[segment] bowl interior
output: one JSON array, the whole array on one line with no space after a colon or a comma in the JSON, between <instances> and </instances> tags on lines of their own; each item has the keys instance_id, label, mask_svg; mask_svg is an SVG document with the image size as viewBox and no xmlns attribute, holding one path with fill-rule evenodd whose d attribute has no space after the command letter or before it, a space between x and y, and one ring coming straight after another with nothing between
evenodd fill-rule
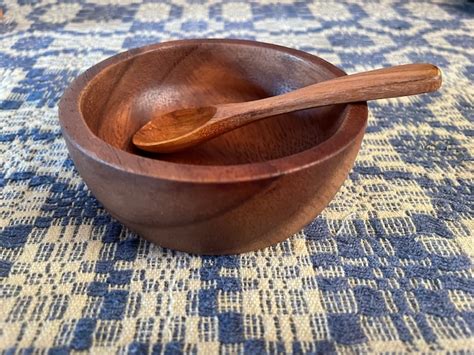
<instances>
[{"instance_id":1,"label":"bowl interior","mask_svg":"<svg viewBox=\"0 0 474 355\"><path fill-rule=\"evenodd\" d=\"M240 102L259 99L279 94L335 77L337 72L315 60L304 59L277 48L239 43L226 43L213 42L198 44L186 43L163 47L141 53L104 69L89 84L81 97L80 108L87 125L96 136L117 148L152 159L199 165L228 165L260 162L284 157L312 148L330 137L340 125L344 117L346 105L338 105L301 111L277 116L259 121L225 134L201 145L173 154L150 154L136 149L131 142L132 135L154 116L180 108L204 106L222 103Z\"/></svg>"}]
</instances>

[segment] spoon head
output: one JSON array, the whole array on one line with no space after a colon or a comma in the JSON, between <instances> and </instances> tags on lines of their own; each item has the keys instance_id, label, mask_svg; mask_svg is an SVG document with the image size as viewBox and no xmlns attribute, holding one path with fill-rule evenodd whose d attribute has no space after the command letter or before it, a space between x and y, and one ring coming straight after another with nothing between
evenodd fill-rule
<instances>
[{"instance_id":1,"label":"spoon head","mask_svg":"<svg viewBox=\"0 0 474 355\"><path fill-rule=\"evenodd\" d=\"M143 150L151 152L167 153L183 149L198 142L200 139L199 130L203 126L212 119L217 109L211 106L207 107L191 108L176 110L154 118L137 131L134 135L132 140L134 145Z\"/></svg>"}]
</instances>

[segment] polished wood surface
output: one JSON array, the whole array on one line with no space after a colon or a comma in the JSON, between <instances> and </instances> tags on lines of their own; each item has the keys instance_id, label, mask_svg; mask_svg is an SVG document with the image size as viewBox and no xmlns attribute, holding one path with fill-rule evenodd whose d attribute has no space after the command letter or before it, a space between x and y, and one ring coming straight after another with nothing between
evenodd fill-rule
<instances>
[{"instance_id":1,"label":"polished wood surface","mask_svg":"<svg viewBox=\"0 0 474 355\"><path fill-rule=\"evenodd\" d=\"M437 67L431 64L420 63L396 66L345 76L311 85L285 94L247 102L216 105L207 107L184 108L155 117L141 128L133 137L133 144L139 148L149 152L166 153L179 151L206 141L224 133L262 119L281 114L322 106L420 94L437 90L441 84L441 72Z\"/></svg>"},{"instance_id":2,"label":"polished wood surface","mask_svg":"<svg viewBox=\"0 0 474 355\"><path fill-rule=\"evenodd\" d=\"M184 40L149 46L122 53L96 65L75 80L60 102L60 121L69 151L77 169L94 195L113 216L143 237L162 246L190 252L210 254L225 254L243 252L260 248L282 241L306 225L328 204L343 182L352 166L362 139L367 119L367 107L365 103L333 105L278 115L270 120L262 120L239 128L181 152L166 154L153 154L141 151L132 144L132 135L152 118L183 107L201 107L257 100L285 93L316 83L344 75L342 71L319 58L299 51L269 44L235 40Z\"/></svg>"}]
</instances>

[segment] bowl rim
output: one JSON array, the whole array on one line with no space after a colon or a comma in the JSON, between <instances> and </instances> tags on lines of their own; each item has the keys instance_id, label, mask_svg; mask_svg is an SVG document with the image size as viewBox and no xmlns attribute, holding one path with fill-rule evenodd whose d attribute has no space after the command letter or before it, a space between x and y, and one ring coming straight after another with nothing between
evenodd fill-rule
<instances>
[{"instance_id":1,"label":"bowl rim","mask_svg":"<svg viewBox=\"0 0 474 355\"><path fill-rule=\"evenodd\" d=\"M328 69L335 77L346 75L344 71L319 57L302 51L274 44L249 40L216 38L218 39L189 39L164 42L131 49L112 56L94 65L78 76L65 91L59 103L59 119L62 132L67 144L71 144L78 150L100 164L104 164L113 169L125 173L164 180L197 183L226 183L252 181L273 178L305 169L322 162L336 155L354 142L361 132L365 130L368 116L367 102L347 104L344 111L344 116L340 126L329 138L313 147L298 153L279 158L261 162L229 165L200 165L177 163L152 159L130 153L115 147L95 135L88 126L81 112L82 97L101 71L140 55L154 51L166 50L168 48L182 45L187 46L214 43L230 45L240 45L265 48L283 52L301 60Z\"/></svg>"}]
</instances>

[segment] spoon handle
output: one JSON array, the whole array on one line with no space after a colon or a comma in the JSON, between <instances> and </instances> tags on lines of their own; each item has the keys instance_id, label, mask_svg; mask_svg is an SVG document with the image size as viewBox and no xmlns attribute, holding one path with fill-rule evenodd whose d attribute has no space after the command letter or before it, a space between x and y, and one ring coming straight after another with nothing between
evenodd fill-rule
<instances>
[{"instance_id":1,"label":"spoon handle","mask_svg":"<svg viewBox=\"0 0 474 355\"><path fill-rule=\"evenodd\" d=\"M355 102L420 94L437 90L442 83L441 72L435 65L421 63L419 64L408 64L348 75L315 84L281 95L244 103L223 105L218 116L224 117L230 114L238 119L240 125L265 117L304 109L334 104Z\"/></svg>"}]
</instances>

